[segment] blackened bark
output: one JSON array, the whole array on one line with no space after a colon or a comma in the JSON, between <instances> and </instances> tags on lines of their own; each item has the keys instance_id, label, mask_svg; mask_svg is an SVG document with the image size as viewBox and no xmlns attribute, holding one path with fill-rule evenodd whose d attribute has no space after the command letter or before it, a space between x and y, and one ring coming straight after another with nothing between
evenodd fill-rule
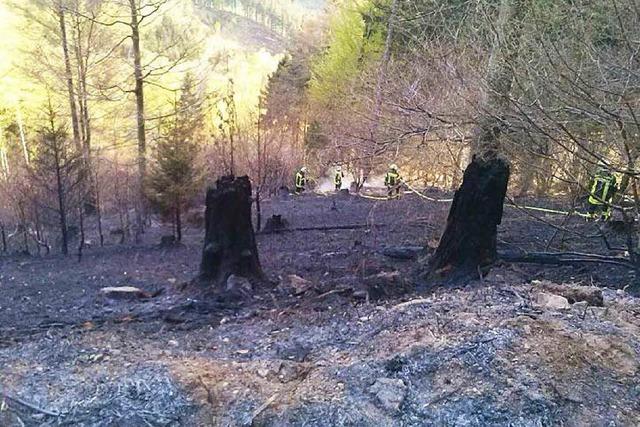
<instances>
[{"instance_id":1,"label":"blackened bark","mask_svg":"<svg viewBox=\"0 0 640 427\"><path fill-rule=\"evenodd\" d=\"M252 223L251 208L251 185L248 177L239 177L227 176L219 179L216 184L216 188L210 188L207 192L205 218L205 240L200 270L200 278L202 282L220 288L232 274L251 279L263 280L264 276L260 265Z\"/></svg>"},{"instance_id":2,"label":"blackened bark","mask_svg":"<svg viewBox=\"0 0 640 427\"><path fill-rule=\"evenodd\" d=\"M27 225L25 209L23 201L18 201L18 210L20 222L20 227L22 232L23 242L23 253L27 255L31 254L29 251L28 238Z\"/></svg>"},{"instance_id":3,"label":"blackened bark","mask_svg":"<svg viewBox=\"0 0 640 427\"><path fill-rule=\"evenodd\" d=\"M2 242L2 251L3 253L7 253L8 249L7 244L6 233L4 223L1 223L0 221L0 234Z\"/></svg>"},{"instance_id":4,"label":"blackened bark","mask_svg":"<svg viewBox=\"0 0 640 427\"><path fill-rule=\"evenodd\" d=\"M446 278L455 281L478 276L479 272L496 260L497 227L501 222L504 201L510 172L509 165L502 159L481 160L475 157L465 171L461 187L455 194L448 218L446 228L435 253L429 262L429 279Z\"/></svg>"},{"instance_id":5,"label":"blackened bark","mask_svg":"<svg viewBox=\"0 0 640 427\"><path fill-rule=\"evenodd\" d=\"M176 204L175 216L176 226L176 240L179 244L180 243L182 238L182 225L181 204L179 200Z\"/></svg>"},{"instance_id":6,"label":"blackened bark","mask_svg":"<svg viewBox=\"0 0 640 427\"><path fill-rule=\"evenodd\" d=\"M98 180L97 173L93 177L93 182L96 183L95 187L96 207L96 215L99 237L100 243L100 247L104 247L104 236L102 222L102 209L100 197L101 195L97 184Z\"/></svg>"},{"instance_id":7,"label":"blackened bark","mask_svg":"<svg viewBox=\"0 0 640 427\"><path fill-rule=\"evenodd\" d=\"M69 239L68 232L67 215L66 196L64 187L62 181L62 175L60 155L57 146L54 152L55 158L56 188L58 204L58 209L60 230L62 241L62 245L61 250L64 255L68 255L68 245Z\"/></svg>"},{"instance_id":8,"label":"blackened bark","mask_svg":"<svg viewBox=\"0 0 640 427\"><path fill-rule=\"evenodd\" d=\"M78 261L79 263L82 259L83 252L85 245L85 234L84 217L84 213L82 205L78 210L79 212L79 220L80 236L78 250Z\"/></svg>"},{"instance_id":9,"label":"blackened bark","mask_svg":"<svg viewBox=\"0 0 640 427\"><path fill-rule=\"evenodd\" d=\"M262 219L261 202L260 191L260 187L259 185L256 194L255 200L256 202L256 230L260 232L262 225Z\"/></svg>"},{"instance_id":10,"label":"blackened bark","mask_svg":"<svg viewBox=\"0 0 640 427\"><path fill-rule=\"evenodd\" d=\"M519 53L519 43L526 3L522 0L501 0L493 47L489 60L486 78L487 87L480 107L483 112L474 130L473 147L474 157L464 173L462 185L456 193L449 214L446 227L435 254L429 261L426 275L427 281L444 280L449 283L461 281L485 273L497 257L496 249L497 227L501 221L510 170L507 160L501 157L501 136L509 131L506 116L509 109L509 97L514 77L514 65Z\"/></svg>"}]
</instances>

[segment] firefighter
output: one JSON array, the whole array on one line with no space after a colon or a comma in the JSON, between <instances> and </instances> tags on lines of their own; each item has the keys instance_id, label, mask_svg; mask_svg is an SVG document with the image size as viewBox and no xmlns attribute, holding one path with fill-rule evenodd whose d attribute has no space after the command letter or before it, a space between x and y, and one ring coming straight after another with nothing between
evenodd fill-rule
<instances>
[{"instance_id":1,"label":"firefighter","mask_svg":"<svg viewBox=\"0 0 640 427\"><path fill-rule=\"evenodd\" d=\"M341 166L337 166L336 168L334 177L335 191L338 192L341 190L342 185L342 181L344 177L344 173L341 168Z\"/></svg>"},{"instance_id":2,"label":"firefighter","mask_svg":"<svg viewBox=\"0 0 640 427\"><path fill-rule=\"evenodd\" d=\"M385 185L387 188L387 194L389 198L395 197L399 197L400 191L400 185L402 180L399 173L397 164L391 164L388 171L385 176L384 181Z\"/></svg>"},{"instance_id":3,"label":"firefighter","mask_svg":"<svg viewBox=\"0 0 640 427\"><path fill-rule=\"evenodd\" d=\"M601 219L607 221L611 215L611 202L617 190L617 184L615 176L605 167L600 167L596 173L592 181L588 200L589 206L589 215L591 219L597 220Z\"/></svg>"},{"instance_id":4,"label":"firefighter","mask_svg":"<svg viewBox=\"0 0 640 427\"><path fill-rule=\"evenodd\" d=\"M306 175L307 171L307 167L303 166L296 174L295 179L295 194L300 194L305 191L305 188L307 183L307 179Z\"/></svg>"}]
</instances>

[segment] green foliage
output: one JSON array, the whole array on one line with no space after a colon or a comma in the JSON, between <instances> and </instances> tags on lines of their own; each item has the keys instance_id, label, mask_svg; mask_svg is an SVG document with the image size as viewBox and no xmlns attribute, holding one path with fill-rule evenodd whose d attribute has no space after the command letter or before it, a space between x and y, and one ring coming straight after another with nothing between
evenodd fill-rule
<instances>
[{"instance_id":1,"label":"green foliage","mask_svg":"<svg viewBox=\"0 0 640 427\"><path fill-rule=\"evenodd\" d=\"M201 169L198 162L202 136L201 131L203 122L202 101L195 90L195 82L191 75L187 74L181 89L180 97L174 104L174 114L162 121L161 126L161 135L158 141L154 155L154 164L149 178L148 187L150 191L149 197L156 206L164 213L178 216L189 204L200 187L201 181Z\"/></svg>"},{"instance_id":2,"label":"green foliage","mask_svg":"<svg viewBox=\"0 0 640 427\"><path fill-rule=\"evenodd\" d=\"M235 97L236 99L235 87L233 79L229 79L227 89L225 94L218 104L217 114L218 116L217 128L223 138L228 138L233 139L236 132L237 124L237 114Z\"/></svg>"},{"instance_id":3,"label":"green foliage","mask_svg":"<svg viewBox=\"0 0 640 427\"><path fill-rule=\"evenodd\" d=\"M350 0L344 3L331 22L330 27L329 47L315 59L311 70L310 95L313 100L329 106L336 102L340 102L347 89L361 73L380 58L386 34L385 13L377 4L369 0L361 1Z\"/></svg>"},{"instance_id":4,"label":"green foliage","mask_svg":"<svg viewBox=\"0 0 640 427\"><path fill-rule=\"evenodd\" d=\"M294 56L286 56L279 62L277 70L270 76L266 86L261 94L262 100L262 106L265 111L261 111L262 118L267 124L285 123L289 119L300 115L300 110L304 108L305 98L305 92L309 83L310 75L306 58L299 55Z\"/></svg>"}]
</instances>

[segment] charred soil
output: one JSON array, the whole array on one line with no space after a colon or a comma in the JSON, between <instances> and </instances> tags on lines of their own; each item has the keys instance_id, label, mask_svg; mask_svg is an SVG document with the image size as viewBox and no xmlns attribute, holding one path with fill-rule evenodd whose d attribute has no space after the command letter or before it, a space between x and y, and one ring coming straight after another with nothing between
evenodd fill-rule
<instances>
[{"instance_id":1,"label":"charred soil","mask_svg":"<svg viewBox=\"0 0 640 427\"><path fill-rule=\"evenodd\" d=\"M498 263L487 276L460 287L416 292L417 261L385 257L384 248L436 246L450 205L409 195L390 201L308 194L263 202L263 218L281 214L289 229L276 233L256 233L262 270L276 286L255 287L248 298L232 302L203 296L188 285L198 274L204 235L203 228L188 228L180 247L160 247L160 240L166 229L158 224L147 231L145 246L111 244L88 250L80 263L73 257L0 257L0 426L40 425L129 426L360 425L382 426L465 425L640 425L640 300L633 294L636 278L631 270L612 265L543 266ZM507 208L499 228L498 248L513 251L565 251L607 253L597 224L556 214ZM602 288L602 306L592 306L573 297L576 285ZM133 286L145 291L141 298L113 299L99 292L103 287ZM624 237L604 226L609 244L621 247ZM547 200L526 203L554 207Z\"/></svg>"}]
</instances>

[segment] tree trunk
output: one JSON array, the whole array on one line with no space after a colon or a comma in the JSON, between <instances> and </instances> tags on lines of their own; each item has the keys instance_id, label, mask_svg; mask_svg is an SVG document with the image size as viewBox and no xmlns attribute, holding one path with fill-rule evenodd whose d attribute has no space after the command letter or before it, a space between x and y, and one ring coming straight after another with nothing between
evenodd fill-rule
<instances>
[{"instance_id":1,"label":"tree trunk","mask_svg":"<svg viewBox=\"0 0 640 427\"><path fill-rule=\"evenodd\" d=\"M35 224L35 228L37 244L37 251L39 256L40 254L40 248L41 244L40 243L44 240L42 237L40 215L38 205L37 203L33 203L33 209Z\"/></svg>"},{"instance_id":2,"label":"tree trunk","mask_svg":"<svg viewBox=\"0 0 640 427\"><path fill-rule=\"evenodd\" d=\"M29 255L28 235L27 228L27 222L25 209L23 201L18 201L18 210L23 240L23 254Z\"/></svg>"},{"instance_id":3,"label":"tree trunk","mask_svg":"<svg viewBox=\"0 0 640 427\"><path fill-rule=\"evenodd\" d=\"M79 220L80 236L78 248L78 261L79 263L82 259L83 252L85 245L85 237L84 214L84 207L81 205L78 209L79 216Z\"/></svg>"},{"instance_id":4,"label":"tree trunk","mask_svg":"<svg viewBox=\"0 0 640 427\"><path fill-rule=\"evenodd\" d=\"M146 177L146 136L145 125L144 92L143 88L144 80L142 70L138 10L135 0L129 0L131 19L130 25L134 60L134 69L135 87L134 92L136 100L137 122L138 158L138 205L136 211L136 220L137 224L136 237L136 241L139 241L144 230L144 219L146 206L144 192L144 184Z\"/></svg>"},{"instance_id":5,"label":"tree trunk","mask_svg":"<svg viewBox=\"0 0 640 427\"><path fill-rule=\"evenodd\" d=\"M179 201L178 201L176 205L176 210L175 214L176 218L175 217L176 223L176 242L180 243L182 238L182 226L181 209L181 205Z\"/></svg>"},{"instance_id":6,"label":"tree trunk","mask_svg":"<svg viewBox=\"0 0 640 427\"><path fill-rule=\"evenodd\" d=\"M509 174L509 165L502 159L481 160L475 157L465 171L461 187L455 194L448 218L446 228L435 253L429 263L431 278L447 277L447 279L455 281L479 275L478 268L484 269L496 260L497 227L501 221Z\"/></svg>"},{"instance_id":7,"label":"tree trunk","mask_svg":"<svg viewBox=\"0 0 640 427\"><path fill-rule=\"evenodd\" d=\"M4 223L0 222L0 235L2 243L2 251L3 253L7 253L8 249L7 243L6 232L5 228Z\"/></svg>"},{"instance_id":8,"label":"tree trunk","mask_svg":"<svg viewBox=\"0 0 640 427\"><path fill-rule=\"evenodd\" d=\"M260 186L259 186L256 192L256 199L255 197L256 203L256 229L258 232L261 230L262 224L262 218L261 201Z\"/></svg>"},{"instance_id":9,"label":"tree trunk","mask_svg":"<svg viewBox=\"0 0 640 427\"><path fill-rule=\"evenodd\" d=\"M509 102L508 97L513 82L514 72L512 67L518 55L521 26L521 19L524 13L524 0L502 0L499 11L498 23L495 27L494 43L488 65L485 94L481 107L483 114L474 131L473 149L474 155L464 174L462 185L456 193L449 214L445 230L435 253L428 263L428 267L425 277L428 281L444 279L448 282L457 282L470 278L487 271L487 267L497 258L496 246L497 234L497 225L501 222L504 201L509 178L510 169L506 160L500 157L501 152L500 137L506 127L503 118L508 109Z\"/></svg>"},{"instance_id":10,"label":"tree trunk","mask_svg":"<svg viewBox=\"0 0 640 427\"><path fill-rule=\"evenodd\" d=\"M251 215L251 185L248 177L235 178L231 175L219 179L216 184L216 188L211 188L207 191L205 219L205 240L200 271L200 278L203 282L219 288L225 284L231 274L251 279L262 280L264 276L259 261Z\"/></svg>"},{"instance_id":11,"label":"tree trunk","mask_svg":"<svg viewBox=\"0 0 640 427\"><path fill-rule=\"evenodd\" d=\"M55 155L56 189L58 204L58 210L60 231L62 240L62 245L61 250L64 255L68 255L68 245L69 237L68 239L67 210L65 196L65 192L62 181L62 170L61 172L59 153L56 148Z\"/></svg>"},{"instance_id":12,"label":"tree trunk","mask_svg":"<svg viewBox=\"0 0 640 427\"><path fill-rule=\"evenodd\" d=\"M21 144L26 165L29 166L30 162L29 154L25 134L20 105L16 106L16 119L18 126Z\"/></svg>"},{"instance_id":13,"label":"tree trunk","mask_svg":"<svg viewBox=\"0 0 640 427\"><path fill-rule=\"evenodd\" d=\"M86 51L82 47L82 32L80 22L76 12L74 23L74 32L73 43L77 67L77 72L79 116L78 116L82 140L82 159L83 161L82 170L84 209L87 214L91 215L96 213L96 185L93 179L91 152L91 124L90 120L87 81L88 63L91 37L92 31L89 31L88 38L88 47Z\"/></svg>"},{"instance_id":14,"label":"tree trunk","mask_svg":"<svg viewBox=\"0 0 640 427\"><path fill-rule=\"evenodd\" d=\"M102 214L101 195L98 183L98 174L97 169L93 175L92 183L93 181L95 184L94 190L95 188L96 213L96 217L99 236L100 243L100 247L104 247L104 236L102 220Z\"/></svg>"},{"instance_id":15,"label":"tree trunk","mask_svg":"<svg viewBox=\"0 0 640 427\"><path fill-rule=\"evenodd\" d=\"M64 10L61 2L58 2L58 8L57 12L59 20L62 47L65 66L65 75L67 83L67 87L71 114L71 118L73 133L74 145L79 152L82 149L80 139L77 107L75 99L73 77L69 53L67 38L66 24L65 19Z\"/></svg>"}]
</instances>

